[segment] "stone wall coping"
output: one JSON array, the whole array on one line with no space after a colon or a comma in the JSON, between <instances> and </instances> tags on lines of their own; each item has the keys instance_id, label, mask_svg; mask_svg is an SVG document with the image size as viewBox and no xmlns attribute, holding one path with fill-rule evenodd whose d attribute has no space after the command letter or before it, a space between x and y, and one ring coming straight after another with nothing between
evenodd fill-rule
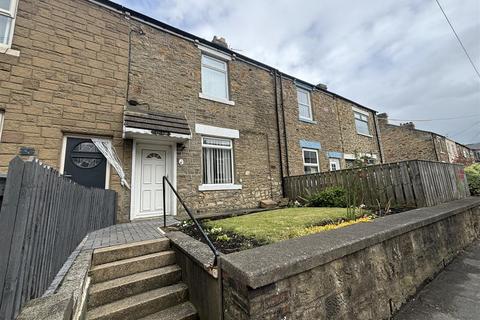
<instances>
[{"instance_id":1,"label":"stone wall coping","mask_svg":"<svg viewBox=\"0 0 480 320\"><path fill-rule=\"evenodd\" d=\"M206 244L195 239L181 232L175 231L164 234L165 236L171 240L173 246L174 246L186 254L195 262L214 277L217 278L217 274L216 269L212 268L214 260L214 254Z\"/></svg>"},{"instance_id":2,"label":"stone wall coping","mask_svg":"<svg viewBox=\"0 0 480 320\"><path fill-rule=\"evenodd\" d=\"M470 197L465 199L458 200L431 207L421 208L401 213L379 218L367 223L361 223L342 228L287 240L243 251L221 256L219 261L222 270L226 271L230 277L234 278L254 289L258 288L306 271L387 240L434 223L472 208L480 206L480 197Z\"/></svg>"}]
</instances>

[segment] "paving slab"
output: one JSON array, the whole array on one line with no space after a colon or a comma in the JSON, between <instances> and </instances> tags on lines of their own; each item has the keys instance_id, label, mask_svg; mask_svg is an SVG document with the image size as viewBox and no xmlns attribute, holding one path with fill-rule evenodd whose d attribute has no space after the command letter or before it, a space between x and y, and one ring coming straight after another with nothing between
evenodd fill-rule
<instances>
[{"instance_id":1,"label":"paving slab","mask_svg":"<svg viewBox=\"0 0 480 320\"><path fill-rule=\"evenodd\" d=\"M476 320L480 319L480 240L477 240L455 259L431 282L420 291L415 298L404 306L394 318L396 320Z\"/></svg>"},{"instance_id":2,"label":"paving slab","mask_svg":"<svg viewBox=\"0 0 480 320\"><path fill-rule=\"evenodd\" d=\"M163 219L153 219L151 220L146 220L135 222L114 225L109 227L92 232L88 235L82 250L89 250L116 245L156 239L164 237L164 235L158 229L163 226ZM180 222L171 216L167 216L167 225L169 226L174 225Z\"/></svg>"}]
</instances>

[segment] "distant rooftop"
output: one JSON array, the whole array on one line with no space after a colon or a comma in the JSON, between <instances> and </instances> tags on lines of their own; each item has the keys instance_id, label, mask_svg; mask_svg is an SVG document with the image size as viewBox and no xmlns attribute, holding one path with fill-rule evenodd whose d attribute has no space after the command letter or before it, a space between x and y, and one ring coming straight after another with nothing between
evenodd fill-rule
<instances>
[{"instance_id":1,"label":"distant rooftop","mask_svg":"<svg viewBox=\"0 0 480 320\"><path fill-rule=\"evenodd\" d=\"M471 149L478 150L480 150L480 141L479 143L469 144L465 145Z\"/></svg>"}]
</instances>

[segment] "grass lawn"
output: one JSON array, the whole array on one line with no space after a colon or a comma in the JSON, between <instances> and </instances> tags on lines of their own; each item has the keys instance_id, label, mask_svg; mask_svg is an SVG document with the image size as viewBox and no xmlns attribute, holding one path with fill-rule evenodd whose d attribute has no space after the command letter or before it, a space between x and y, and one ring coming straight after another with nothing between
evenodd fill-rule
<instances>
[{"instance_id":1,"label":"grass lawn","mask_svg":"<svg viewBox=\"0 0 480 320\"><path fill-rule=\"evenodd\" d=\"M229 231L246 237L250 237L270 243L275 242L310 233L321 231L318 227L314 229L310 227L328 224L330 222L336 222L342 219L348 220L347 208L325 208L303 207L301 208L288 208L256 213L223 219L210 221L205 224L212 228L220 228L224 231ZM357 213L357 217L362 216L368 212L365 211ZM306 228L312 230L312 232L305 232Z\"/></svg>"}]
</instances>

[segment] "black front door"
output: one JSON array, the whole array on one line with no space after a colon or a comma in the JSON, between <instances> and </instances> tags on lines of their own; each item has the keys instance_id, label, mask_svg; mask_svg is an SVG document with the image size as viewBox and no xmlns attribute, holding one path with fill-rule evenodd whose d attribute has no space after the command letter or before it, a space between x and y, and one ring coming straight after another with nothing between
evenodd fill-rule
<instances>
[{"instance_id":1,"label":"black front door","mask_svg":"<svg viewBox=\"0 0 480 320\"><path fill-rule=\"evenodd\" d=\"M93 143L90 139L78 138L71 138L67 138L64 171L64 175L71 178L74 181L82 185L90 187L105 188L106 172L106 167L107 163L106 159Z\"/></svg>"}]
</instances>

